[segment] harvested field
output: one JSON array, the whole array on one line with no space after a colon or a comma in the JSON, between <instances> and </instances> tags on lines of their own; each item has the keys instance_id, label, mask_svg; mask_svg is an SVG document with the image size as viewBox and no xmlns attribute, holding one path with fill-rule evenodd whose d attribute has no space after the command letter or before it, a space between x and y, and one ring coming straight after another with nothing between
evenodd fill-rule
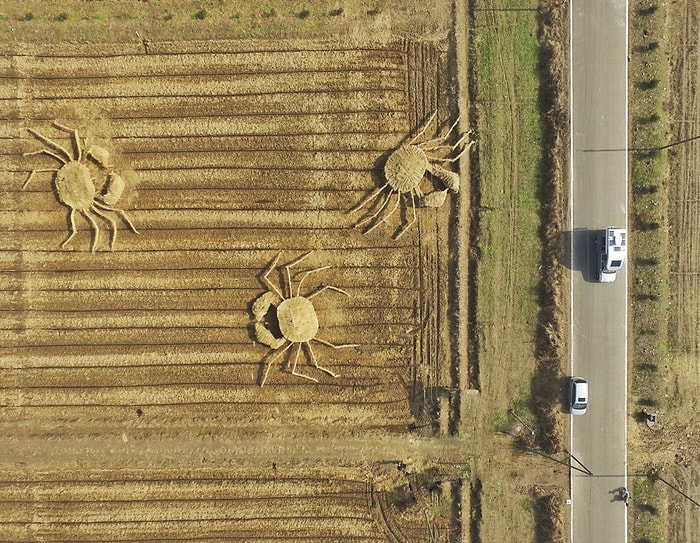
<instances>
[{"instance_id":1,"label":"harvested field","mask_svg":"<svg viewBox=\"0 0 700 543\"><path fill-rule=\"evenodd\" d=\"M502 433L509 407L531 422L530 383L538 315L537 291L539 256L537 181L532 165L539 162L537 93L538 3L530 0L513 12L502 3L355 2L305 4L273 0L265 5L198 2L133 3L31 0L3 6L0 0L0 33L7 48L0 58L0 103L7 115L0 132L0 163L5 174L0 200L0 362L3 412L0 499L12 514L0 521L0 539L11 541L197 540L456 542L506 539L513 533L559 533L566 471L545 458L516 452L513 438ZM461 194L449 192L441 208L417 207L417 219L398 240L393 238L413 217L403 204L369 234L352 226L381 209L393 211L397 198L379 195L360 212L349 212L385 183L383 167L392 150L410 139L433 112L438 112L424 139L441 136L462 113L460 132L477 129L471 182L468 155L461 160ZM255 302L265 292L289 298L288 281L314 303L319 326L314 338L303 339L315 320L304 310L295 345L278 358L255 321L281 340L280 302L264 314ZM479 35L471 44L499 61L478 70L479 92L480 125L469 118L466 34L476 29ZM469 260L486 248L477 278L465 278ZM469 201L483 187L484 209L473 212ZM468 227L477 214L486 219L472 238ZM283 268L311 251L288 278ZM420 185L425 192L442 187L434 177ZM61 186L65 177L82 188L73 193ZM57 174L65 162L72 163L70 176ZM478 355L480 368L472 366L465 352ZM71 206L77 233L71 238ZM296 348L308 340L312 353Z\"/></svg>"},{"instance_id":2,"label":"harvested field","mask_svg":"<svg viewBox=\"0 0 700 543\"><path fill-rule=\"evenodd\" d=\"M666 477L678 489L695 499L694 503L681 494L668 488L668 508L670 519L668 540L692 540L700 531L700 510L697 505L700 488L700 449L697 438L700 433L700 425L695 415L700 407L697 398L697 391L700 386L700 368L698 364L700 323L700 271L698 264L700 241L697 225L700 218L700 185L698 178L700 159L700 80L700 57L698 53L700 26L700 1L686 0L668 7L671 67L669 129L671 142L686 142L669 148L668 206L670 266L669 344L671 348L668 361L664 368L669 416L665 426L665 451L658 464L668 466Z\"/></svg>"},{"instance_id":3,"label":"harvested field","mask_svg":"<svg viewBox=\"0 0 700 543\"><path fill-rule=\"evenodd\" d=\"M4 538L11 533L7 528L14 527L17 540L68 541L103 540L105 533L111 533L113 541L155 540L172 541L329 541L373 542L402 540L426 541L426 519L406 486L406 501L398 507L386 505L391 496L386 492L375 489L364 474L357 470L335 468L332 472L320 470L297 470L294 476L286 476L271 470L221 470L201 469L188 471L156 470L144 477L142 472L128 469L98 472L86 477L84 472L45 472L32 479L3 480L2 485L5 498L2 526ZM35 515L33 526L25 524L26 515ZM413 524L405 522L409 512L419 521ZM445 537L445 529L437 528L437 536Z\"/></svg>"},{"instance_id":4,"label":"harvested field","mask_svg":"<svg viewBox=\"0 0 700 543\"><path fill-rule=\"evenodd\" d=\"M460 533L454 511L459 500L459 446L422 440L456 428L451 344L448 245L453 194L441 209L418 208L417 222L397 241L391 238L412 214L404 205L369 234L352 227L362 215L348 212L384 182L382 169L386 156L437 110L425 139L447 131L456 114L449 95L445 44L398 38L379 42L310 40L151 42L147 44L21 44L0 58L7 121L0 130L0 164L6 175L0 202L0 289L3 438L14 444L0 456L6 474L1 493L12 513L0 522L0 538L7 540L101 540L116 532L118 539L231 540L328 541L455 541ZM262 274L281 256L268 278L288 299L284 266L311 252L289 277L302 296L313 296L320 329L297 360L296 346L281 354L255 340L253 301L270 289ZM118 191L102 184L115 172L125 183L118 201L108 205ZM370 214L390 201L370 205Z\"/></svg>"},{"instance_id":5,"label":"harvested field","mask_svg":"<svg viewBox=\"0 0 700 543\"><path fill-rule=\"evenodd\" d=\"M700 61L696 49L698 43L697 32L700 27L697 10L698 2L689 1L680 3L673 11L678 13L678 22L674 27L677 31L674 35L677 41L671 44L674 52L672 67L672 94L683 98L672 101L672 111L670 117L671 141L688 141L669 150L669 159L673 173L669 187L669 204L673 212L670 216L672 258L674 263L671 274L674 303L671 307L671 325L668 330L673 334L672 340L681 350L689 352L700 352L700 273L697 267L700 248L700 234L696 227L700 213L700 186L697 175L700 162L700 140L696 139L700 125Z\"/></svg>"},{"instance_id":6,"label":"harvested field","mask_svg":"<svg viewBox=\"0 0 700 543\"><path fill-rule=\"evenodd\" d=\"M379 158L411 132L411 120L437 107L437 91L423 82L435 80L438 55L433 49L399 41L377 48L339 48L323 42L294 43L273 51L264 43L206 44L152 45L150 53L106 45L85 58L82 47L41 47L33 55L6 59L6 68L23 99L5 129L3 161L13 188L5 192L4 226L14 246L4 250L3 287L14 296L3 306L4 352L10 361L8 405L17 409L18 422L45 410L93 410L98 421L139 406L158 418L163 408L176 420L198 405L210 412L237 412L247 422L249 409L265 419L278 412L280 402L297 406L276 415L280 425L322 419L336 424L341 413L344 427L407 428L412 416L406 390L439 386L439 359L430 352L444 352L436 318L426 313L437 288L440 238L446 240L446 222L430 209L399 243L390 238L400 219L398 214L368 236L353 228L347 212L380 181ZM258 277L280 251L282 265L313 249L303 268L332 266L307 280L309 290L326 283L346 291L348 298L327 291L315 300L321 325L318 337L330 342L359 344L356 349L315 348L320 360L341 376L337 380L316 373L322 384L306 383L274 367L268 388L258 390L261 361L267 352L251 339L250 303L266 289ZM136 235L120 226L115 251L110 253L104 233L94 255L88 251L92 235L86 221L76 215L79 233L65 246L67 208L58 204L52 189L51 172L37 172L25 190L21 187L30 169L58 167L52 156L21 156L42 146L25 131L31 127L68 148L67 136L52 128L52 119L85 132L89 144L106 147L127 183L123 207L142 234ZM425 67L430 78L408 76ZM407 108L406 95L419 104Z\"/></svg>"}]
</instances>

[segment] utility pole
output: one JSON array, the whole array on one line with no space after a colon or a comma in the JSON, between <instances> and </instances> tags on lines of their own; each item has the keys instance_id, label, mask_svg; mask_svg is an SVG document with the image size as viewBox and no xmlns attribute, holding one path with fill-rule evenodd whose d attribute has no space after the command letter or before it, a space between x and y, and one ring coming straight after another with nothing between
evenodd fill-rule
<instances>
[{"instance_id":1,"label":"utility pole","mask_svg":"<svg viewBox=\"0 0 700 543\"><path fill-rule=\"evenodd\" d=\"M510 408L509 413L528 429L530 432L531 436L535 436L535 431L522 419L513 411L514 410Z\"/></svg>"}]
</instances>

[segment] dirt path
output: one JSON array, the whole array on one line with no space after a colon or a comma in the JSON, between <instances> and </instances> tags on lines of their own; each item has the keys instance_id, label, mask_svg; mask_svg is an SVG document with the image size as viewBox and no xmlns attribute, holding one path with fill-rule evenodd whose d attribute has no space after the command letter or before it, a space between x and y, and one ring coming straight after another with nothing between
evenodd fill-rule
<instances>
[{"instance_id":1,"label":"dirt path","mask_svg":"<svg viewBox=\"0 0 700 543\"><path fill-rule=\"evenodd\" d=\"M671 271L674 301L671 307L671 325L669 329L674 335L674 341L682 349L688 351L700 351L698 327L700 323L700 276L696 264L700 256L700 234L696 227L700 209L700 188L697 181L698 167L700 163L700 142L695 140L668 150L673 182L669 184L669 203L674 212L670 214L672 250L675 255ZM672 132L671 141L684 141L697 135L700 124L700 93L698 87L698 74L700 70L700 61L697 50L697 32L700 27L698 19L697 2L689 1L674 7L669 13L675 32L671 47L675 53L672 68L672 96L683 97L672 101L669 123Z\"/></svg>"},{"instance_id":2,"label":"dirt path","mask_svg":"<svg viewBox=\"0 0 700 543\"><path fill-rule=\"evenodd\" d=\"M660 414L666 419L664 426L654 439L658 453L654 460L657 466L665 466L666 477L676 486L691 496L696 496L700 487L699 451L696 437L700 431L700 426L695 415L700 407L696 394L700 381L700 371L697 360L700 349L700 274L697 263L700 257L700 233L697 226L700 215L700 185L698 181L700 158L700 141L693 140L669 149L669 175L668 180L671 263L671 294L669 331L673 347L666 367L667 397L673 409L673 415ZM671 60L669 141L677 142L696 137L700 132L700 44L698 38L700 30L700 1L685 0L668 6L668 46ZM677 493L669 491L669 539L680 541L692 539L694 534L700 533L700 517L697 507Z\"/></svg>"}]
</instances>

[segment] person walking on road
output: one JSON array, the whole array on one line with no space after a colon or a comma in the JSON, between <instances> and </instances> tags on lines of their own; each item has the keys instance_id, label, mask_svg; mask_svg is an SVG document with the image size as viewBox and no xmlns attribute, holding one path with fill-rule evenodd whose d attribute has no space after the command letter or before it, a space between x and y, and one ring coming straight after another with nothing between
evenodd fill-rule
<instances>
[{"instance_id":1,"label":"person walking on road","mask_svg":"<svg viewBox=\"0 0 700 543\"><path fill-rule=\"evenodd\" d=\"M626 487L622 488L621 496L623 500L625 503L626 507L630 507L630 493Z\"/></svg>"}]
</instances>

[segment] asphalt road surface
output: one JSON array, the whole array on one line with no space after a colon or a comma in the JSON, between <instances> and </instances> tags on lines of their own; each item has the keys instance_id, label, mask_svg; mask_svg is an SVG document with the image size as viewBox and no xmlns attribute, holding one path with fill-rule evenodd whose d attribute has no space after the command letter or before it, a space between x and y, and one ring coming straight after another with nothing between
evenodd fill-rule
<instances>
[{"instance_id":1,"label":"asphalt road surface","mask_svg":"<svg viewBox=\"0 0 700 543\"><path fill-rule=\"evenodd\" d=\"M589 410L584 416L572 417L571 452L593 475L572 470L572 542L577 543L610 543L627 541L627 508L621 498L620 489L628 485L626 477L626 354L627 314L626 267L619 272L614 284L597 284L595 273L596 264L593 235L608 226L627 227L627 0L571 0L571 111L572 149L571 232L572 302L571 373L588 379L590 391Z\"/></svg>"}]
</instances>

